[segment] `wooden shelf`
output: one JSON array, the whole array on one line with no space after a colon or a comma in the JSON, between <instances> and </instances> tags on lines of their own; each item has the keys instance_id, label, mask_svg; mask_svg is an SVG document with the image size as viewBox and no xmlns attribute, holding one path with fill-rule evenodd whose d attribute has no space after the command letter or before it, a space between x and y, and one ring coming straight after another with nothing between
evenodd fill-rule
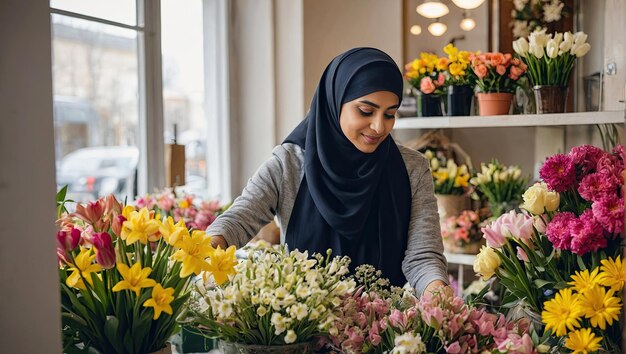
<instances>
[{"instance_id":1,"label":"wooden shelf","mask_svg":"<svg viewBox=\"0 0 626 354\"><path fill-rule=\"evenodd\" d=\"M513 115L485 116L430 117L406 117L397 119L394 128L395 130L408 129L428 129L451 128L474 128L497 127L519 127L542 126L556 126L579 125L600 124L617 123L622 124L625 122L624 111L608 111L604 112L590 112L547 114Z\"/></svg>"},{"instance_id":2,"label":"wooden shelf","mask_svg":"<svg viewBox=\"0 0 626 354\"><path fill-rule=\"evenodd\" d=\"M444 252L444 255L449 263L451 264L468 265L473 266L476 255L466 254L456 254L452 253Z\"/></svg>"}]
</instances>

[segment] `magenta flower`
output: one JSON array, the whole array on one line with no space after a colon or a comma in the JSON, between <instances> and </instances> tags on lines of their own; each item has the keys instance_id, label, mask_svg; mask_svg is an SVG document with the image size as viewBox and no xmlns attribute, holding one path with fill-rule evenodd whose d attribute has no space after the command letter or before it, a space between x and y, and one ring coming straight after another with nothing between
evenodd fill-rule
<instances>
[{"instance_id":1,"label":"magenta flower","mask_svg":"<svg viewBox=\"0 0 626 354\"><path fill-rule=\"evenodd\" d=\"M592 206L593 215L602 227L612 234L618 234L622 232L624 225L624 199L615 194L610 194L604 196L593 203Z\"/></svg>"},{"instance_id":2,"label":"magenta flower","mask_svg":"<svg viewBox=\"0 0 626 354\"><path fill-rule=\"evenodd\" d=\"M571 249L573 253L581 256L589 252L598 250L607 246L607 241L604 236L602 227L595 218L591 209L587 209L578 219L578 222L572 223L571 230L572 237L571 242Z\"/></svg>"},{"instance_id":3,"label":"magenta flower","mask_svg":"<svg viewBox=\"0 0 626 354\"><path fill-rule=\"evenodd\" d=\"M62 230L57 232L57 236L56 249L59 262L68 262L67 251L71 251L77 247L81 238L81 233L79 229L73 227L69 230Z\"/></svg>"},{"instance_id":4,"label":"magenta flower","mask_svg":"<svg viewBox=\"0 0 626 354\"><path fill-rule=\"evenodd\" d=\"M596 170L597 162L601 157L609 155L605 151L597 147L590 145L583 145L574 147L570 150L569 155L572 159L575 165L580 166L582 174L587 174Z\"/></svg>"},{"instance_id":5,"label":"magenta flower","mask_svg":"<svg viewBox=\"0 0 626 354\"><path fill-rule=\"evenodd\" d=\"M574 223L578 222L575 215L570 212L563 212L555 215L546 228L546 235L551 242L557 249L566 250L571 250L571 230Z\"/></svg>"},{"instance_id":6,"label":"magenta flower","mask_svg":"<svg viewBox=\"0 0 626 354\"><path fill-rule=\"evenodd\" d=\"M551 191L564 192L576 184L576 172L574 162L570 156L562 154L557 154L549 157L540 170L540 177L545 181Z\"/></svg>"},{"instance_id":7,"label":"magenta flower","mask_svg":"<svg viewBox=\"0 0 626 354\"><path fill-rule=\"evenodd\" d=\"M595 201L602 198L606 195L619 193L618 192L621 185L620 181L614 174L603 171L604 172L593 173L583 177L578 189L579 194L587 201Z\"/></svg>"},{"instance_id":8,"label":"magenta flower","mask_svg":"<svg viewBox=\"0 0 626 354\"><path fill-rule=\"evenodd\" d=\"M115 251L112 242L111 236L106 232L100 233L94 233L92 241L93 241L93 245L96 251L96 261L102 268L107 269L112 268L115 264Z\"/></svg>"}]
</instances>

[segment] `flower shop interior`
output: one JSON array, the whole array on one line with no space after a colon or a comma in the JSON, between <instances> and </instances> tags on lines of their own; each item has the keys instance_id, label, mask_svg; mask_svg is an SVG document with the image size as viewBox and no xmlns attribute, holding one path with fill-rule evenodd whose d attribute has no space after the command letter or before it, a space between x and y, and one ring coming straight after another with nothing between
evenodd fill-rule
<instances>
[{"instance_id":1,"label":"flower shop interior","mask_svg":"<svg viewBox=\"0 0 626 354\"><path fill-rule=\"evenodd\" d=\"M4 0L0 2L0 147L4 245L0 249L0 331L5 353L294 353L317 352L356 353L623 353L625 265L622 261L624 226L624 138L626 87L626 0ZM265 245L251 247L251 258L210 246L211 238L203 232L225 211L272 152L306 116L324 69L333 58L353 47L375 47L387 53L403 73L404 89L391 135L397 143L418 151L429 161L450 290L421 296L387 287L374 269L360 269L352 280L345 258L313 258ZM276 266L300 269L272 292L278 303L253 298L246 306L234 302L254 293L257 279L242 278L247 272L274 272ZM270 222L255 238L280 242L280 227ZM315 275L330 288L304 288ZM207 273L211 279L216 289L206 288ZM266 350L244 347L265 344Z\"/></svg>"}]
</instances>

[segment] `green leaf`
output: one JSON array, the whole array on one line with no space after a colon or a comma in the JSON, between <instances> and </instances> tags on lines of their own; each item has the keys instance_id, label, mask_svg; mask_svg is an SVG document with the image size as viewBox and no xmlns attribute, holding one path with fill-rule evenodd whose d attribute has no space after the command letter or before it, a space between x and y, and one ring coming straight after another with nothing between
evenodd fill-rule
<instances>
[{"instance_id":1,"label":"green leaf","mask_svg":"<svg viewBox=\"0 0 626 354\"><path fill-rule=\"evenodd\" d=\"M119 342L120 335L119 328L119 321L117 317L113 316L107 316L104 326L104 333L111 343L116 351L120 351L118 350L122 348Z\"/></svg>"},{"instance_id":2,"label":"green leaf","mask_svg":"<svg viewBox=\"0 0 626 354\"><path fill-rule=\"evenodd\" d=\"M535 286L539 289L540 289L547 285L552 284L552 282L546 280L540 279L535 279L533 282Z\"/></svg>"}]
</instances>

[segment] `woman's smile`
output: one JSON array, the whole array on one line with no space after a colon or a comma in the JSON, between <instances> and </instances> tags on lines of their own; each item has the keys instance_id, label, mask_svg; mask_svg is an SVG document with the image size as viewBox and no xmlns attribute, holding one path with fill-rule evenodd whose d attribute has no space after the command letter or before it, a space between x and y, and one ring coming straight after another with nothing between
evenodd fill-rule
<instances>
[{"instance_id":1,"label":"woman's smile","mask_svg":"<svg viewBox=\"0 0 626 354\"><path fill-rule=\"evenodd\" d=\"M375 136L364 134L362 134L367 144L376 144L380 141L381 137L382 136Z\"/></svg>"}]
</instances>

